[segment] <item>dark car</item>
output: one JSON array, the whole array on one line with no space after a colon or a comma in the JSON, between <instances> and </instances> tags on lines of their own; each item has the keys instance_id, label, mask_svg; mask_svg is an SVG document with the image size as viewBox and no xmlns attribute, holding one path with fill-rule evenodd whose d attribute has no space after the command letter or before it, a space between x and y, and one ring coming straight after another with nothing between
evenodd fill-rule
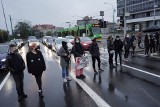
<instances>
[{"instance_id":1,"label":"dark car","mask_svg":"<svg viewBox=\"0 0 160 107\"><path fill-rule=\"evenodd\" d=\"M7 54L9 53L9 46L7 45L0 45L0 68L1 70L5 70L6 68L5 63Z\"/></svg>"},{"instance_id":2,"label":"dark car","mask_svg":"<svg viewBox=\"0 0 160 107\"><path fill-rule=\"evenodd\" d=\"M92 42L92 40L88 37L79 37L81 42L81 44L83 47L85 51L89 51L89 48ZM74 42L75 41L70 42L73 44Z\"/></svg>"}]
</instances>

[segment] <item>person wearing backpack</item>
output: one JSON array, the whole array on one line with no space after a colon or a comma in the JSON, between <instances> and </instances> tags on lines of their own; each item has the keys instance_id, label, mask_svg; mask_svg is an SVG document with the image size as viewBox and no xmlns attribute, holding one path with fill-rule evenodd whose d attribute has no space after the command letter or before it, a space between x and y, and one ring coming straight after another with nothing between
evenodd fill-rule
<instances>
[{"instance_id":1,"label":"person wearing backpack","mask_svg":"<svg viewBox=\"0 0 160 107\"><path fill-rule=\"evenodd\" d=\"M69 64L71 56L68 50L67 42L63 41L62 42L62 47L59 49L58 54L60 57L60 64L62 68L62 74L63 82L65 83L71 80L71 78L69 76Z\"/></svg>"},{"instance_id":2,"label":"person wearing backpack","mask_svg":"<svg viewBox=\"0 0 160 107\"><path fill-rule=\"evenodd\" d=\"M16 88L18 96L18 100L19 102L23 100L25 98L27 98L27 96L24 92L23 85L24 76L24 72L23 72L25 68L25 64L23 58L22 60L22 56L18 53L16 51L16 45L12 44L10 46L9 44L10 53L7 55L6 60L6 67L10 72L12 75L16 85Z\"/></svg>"}]
</instances>

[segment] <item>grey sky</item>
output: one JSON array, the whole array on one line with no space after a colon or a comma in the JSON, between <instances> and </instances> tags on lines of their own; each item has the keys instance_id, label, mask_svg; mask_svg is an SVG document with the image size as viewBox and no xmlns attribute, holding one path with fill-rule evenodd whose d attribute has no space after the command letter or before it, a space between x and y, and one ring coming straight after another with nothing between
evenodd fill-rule
<instances>
[{"instance_id":1,"label":"grey sky","mask_svg":"<svg viewBox=\"0 0 160 107\"><path fill-rule=\"evenodd\" d=\"M94 18L101 18L97 15L99 15L99 11L104 10L105 10L105 20L110 21L112 21L112 15L113 13L112 6L104 3L105 2L113 4L116 9L116 0L3 0L4 8L5 6L5 11L7 19L7 23L10 31L9 14L12 16L13 22L13 26L15 25L18 20L27 20L32 22L32 25L39 24L52 24L56 26L62 27L66 27L68 26L65 22L69 21L70 22L72 23L72 26L75 25L77 19L81 19L82 18L76 16L80 16L82 17L87 15L92 16L97 16ZM2 12L2 8L0 4L0 29L6 29L5 27L4 18Z\"/></svg>"}]
</instances>

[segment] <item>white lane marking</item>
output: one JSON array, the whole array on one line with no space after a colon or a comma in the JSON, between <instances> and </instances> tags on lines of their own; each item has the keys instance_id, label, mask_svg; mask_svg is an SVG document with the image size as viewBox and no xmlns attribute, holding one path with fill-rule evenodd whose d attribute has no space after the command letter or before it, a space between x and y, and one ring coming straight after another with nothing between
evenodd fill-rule
<instances>
[{"instance_id":1,"label":"white lane marking","mask_svg":"<svg viewBox=\"0 0 160 107\"><path fill-rule=\"evenodd\" d=\"M160 59L160 57L154 56L148 56L151 57ZM144 54L143 54L138 54L136 55L145 56Z\"/></svg>"},{"instance_id":2,"label":"white lane marking","mask_svg":"<svg viewBox=\"0 0 160 107\"><path fill-rule=\"evenodd\" d=\"M160 78L160 75L154 74L155 73L151 73L147 71L146 71L133 67L126 65L122 64L122 66L135 70L141 72L155 77ZM108 59L102 58L100 59L106 60ZM118 62L118 64L119 64L119 63Z\"/></svg>"},{"instance_id":3,"label":"white lane marking","mask_svg":"<svg viewBox=\"0 0 160 107\"><path fill-rule=\"evenodd\" d=\"M0 92L1 90L7 81L10 76L10 72L9 72L4 79L0 85Z\"/></svg>"},{"instance_id":4,"label":"white lane marking","mask_svg":"<svg viewBox=\"0 0 160 107\"><path fill-rule=\"evenodd\" d=\"M74 74L72 71L70 74L71 76L82 88L95 102L98 106L99 107L112 107L107 103L94 91L85 83L81 80L76 79Z\"/></svg>"}]
</instances>

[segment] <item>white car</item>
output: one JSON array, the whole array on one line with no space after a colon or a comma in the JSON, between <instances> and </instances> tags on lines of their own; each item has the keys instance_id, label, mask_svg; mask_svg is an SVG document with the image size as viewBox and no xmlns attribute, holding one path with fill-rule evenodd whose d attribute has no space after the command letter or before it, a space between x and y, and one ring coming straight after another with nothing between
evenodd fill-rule
<instances>
[{"instance_id":1,"label":"white car","mask_svg":"<svg viewBox=\"0 0 160 107\"><path fill-rule=\"evenodd\" d=\"M66 39L68 39L70 43L73 42L75 37L74 37L70 35L71 36L66 36Z\"/></svg>"},{"instance_id":2,"label":"white car","mask_svg":"<svg viewBox=\"0 0 160 107\"><path fill-rule=\"evenodd\" d=\"M40 49L40 44L38 39L30 39L28 43L28 47L29 47L33 44L31 43L36 43L37 44L37 48Z\"/></svg>"},{"instance_id":3,"label":"white car","mask_svg":"<svg viewBox=\"0 0 160 107\"><path fill-rule=\"evenodd\" d=\"M62 46L62 41L68 42L67 43L68 49L70 52L73 46L66 38L56 38L53 43L52 48L55 52L59 52L58 51Z\"/></svg>"}]
</instances>

